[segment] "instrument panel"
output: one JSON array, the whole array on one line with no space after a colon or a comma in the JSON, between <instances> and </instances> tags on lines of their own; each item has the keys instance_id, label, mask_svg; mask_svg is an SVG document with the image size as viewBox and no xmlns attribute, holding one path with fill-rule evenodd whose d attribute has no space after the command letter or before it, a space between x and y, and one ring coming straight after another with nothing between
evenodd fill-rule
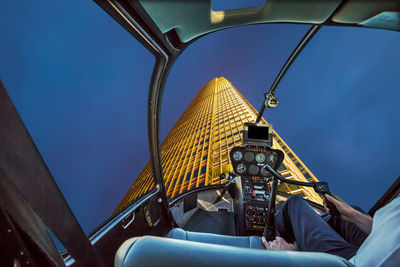
<instances>
[{"instance_id":1,"label":"instrument panel","mask_svg":"<svg viewBox=\"0 0 400 267\"><path fill-rule=\"evenodd\" d=\"M245 146L243 147L233 147L230 153L231 161L235 173L241 177L242 199L242 213L240 216L240 231L244 231L248 234L254 234L263 231L266 221L265 221L270 198L270 191L268 181L272 175L266 168L262 168L267 164L270 165L274 170L278 169L282 162L284 157L283 151L273 149L266 147Z\"/></svg>"},{"instance_id":2,"label":"instrument panel","mask_svg":"<svg viewBox=\"0 0 400 267\"><path fill-rule=\"evenodd\" d=\"M284 155L282 151L273 149L266 147L252 147L249 146L245 147L233 147L230 153L231 160L233 167L235 173L241 176L259 176L268 177L272 175L263 167L266 164L270 165L275 170L279 167L283 160Z\"/></svg>"}]
</instances>

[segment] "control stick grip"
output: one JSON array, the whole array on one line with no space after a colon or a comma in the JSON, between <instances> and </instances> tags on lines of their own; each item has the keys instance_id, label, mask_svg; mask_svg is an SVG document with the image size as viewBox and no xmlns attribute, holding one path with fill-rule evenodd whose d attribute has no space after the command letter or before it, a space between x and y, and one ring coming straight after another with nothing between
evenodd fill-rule
<instances>
[{"instance_id":1,"label":"control stick grip","mask_svg":"<svg viewBox=\"0 0 400 267\"><path fill-rule=\"evenodd\" d=\"M327 182L314 182L313 186L315 191L323 195L327 194L331 196L332 197L334 197L329 190L329 187ZM326 198L324 195L325 202L330 211L330 214L333 216L340 216L340 212L339 212L334 204L326 199Z\"/></svg>"},{"instance_id":2,"label":"control stick grip","mask_svg":"<svg viewBox=\"0 0 400 267\"><path fill-rule=\"evenodd\" d=\"M340 215L340 213L334 204L328 200L326 199L328 198L324 197L326 202L326 204L329 209L330 213L332 216L336 216L339 217ZM329 192L326 193L332 197L335 197Z\"/></svg>"},{"instance_id":3,"label":"control stick grip","mask_svg":"<svg viewBox=\"0 0 400 267\"><path fill-rule=\"evenodd\" d=\"M268 210L267 218L265 227L264 228L263 235L266 239L268 241L273 241L275 238L275 223L274 212L270 212L270 210Z\"/></svg>"}]
</instances>

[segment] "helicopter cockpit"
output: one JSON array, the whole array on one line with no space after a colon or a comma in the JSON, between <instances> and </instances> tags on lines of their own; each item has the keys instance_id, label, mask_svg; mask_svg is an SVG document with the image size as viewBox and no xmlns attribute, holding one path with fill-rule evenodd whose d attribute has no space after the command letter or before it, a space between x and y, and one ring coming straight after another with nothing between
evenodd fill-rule
<instances>
[{"instance_id":1,"label":"helicopter cockpit","mask_svg":"<svg viewBox=\"0 0 400 267\"><path fill-rule=\"evenodd\" d=\"M313 193L320 202L299 193L318 215L326 212L322 203L325 194L330 194L329 184L312 178L300 162L292 160L291 165L302 169L302 179L294 179L284 174L284 162L291 153L273 129L262 117L265 111L276 108L279 103L275 92L282 78L302 51L323 26L370 28L400 31L399 21L400 7L398 1L365 2L356 0L314 1L285 1L269 0L257 7L220 11L211 10L211 0L193 1L150 1L94 0L96 4L123 28L154 56L155 61L148 92L147 125L150 160L143 171L143 179L137 179L132 187L134 194L127 194L108 219L89 234L85 232L55 180L11 98L0 81L0 230L4 237L1 242L0 258L5 266L240 266L354 266L349 261L341 257L325 253L296 251L267 251L262 242L262 237L269 241L276 237L274 214L300 185ZM194 136L198 149L191 150L191 144L173 154L166 153L160 141L161 104L167 79L172 66L186 48L207 34L236 26L268 23L307 24L309 28L283 65L268 91L264 94L260 110L253 110L254 116L237 115L247 118L214 118L216 125L225 122L236 126L219 139L209 134ZM392 201L400 193L399 177L369 211L371 217L380 208ZM215 154L230 167L210 169L218 165L211 158L210 146L204 146L213 138L219 142L224 138L225 147L216 144L216 149L225 153ZM192 170L178 171L165 165L166 158L175 163L191 167ZM332 216L340 216L335 206L325 199ZM61 250L55 246L55 236L65 248ZM204 128L210 129L211 120L202 122ZM277 188L296 188L287 193ZM191 162L183 160L195 156ZM176 134L176 140L185 139Z\"/></svg>"},{"instance_id":2,"label":"helicopter cockpit","mask_svg":"<svg viewBox=\"0 0 400 267\"><path fill-rule=\"evenodd\" d=\"M227 174L230 181L222 192L217 191L221 197L212 199L213 205L206 207L197 208L198 204L193 204L193 199L198 203L205 197L194 192L181 199L171 209L173 217L178 223L179 228L174 228L165 236L169 239L192 241L185 243L150 237L142 237L129 239L123 243L117 252L115 266L132 266L149 263L137 255L142 254L143 247L160 247L155 251L166 250L169 255L151 263L153 267L159 264L173 265L183 261L189 265L202 266L206 265L216 266L222 263L214 260L211 261L201 253L201 258L193 257L194 250L206 250L208 254L213 250L223 251L220 255L221 261L237 266L248 264L255 266L266 260L255 251L230 251L229 247L256 249L265 249L261 241L261 235L271 242L276 236L274 221L275 208L278 182L282 182L312 187L321 195L330 194L328 184L324 182L314 182L310 183L286 179L277 172L278 167L283 163L284 152L272 148L272 126L258 123L246 123L243 132L243 145L231 148L230 155L234 173ZM325 264L330 264L334 266L349 266L341 258L334 256L319 255ZM313 256L303 255L294 261L302 260L305 266L318 266L321 262L313 260ZM327 201L328 206L333 210L332 216L340 216L333 204ZM275 254L276 258L269 258L268 261L273 265L274 261L286 260ZM185 253L174 254L174 249L184 249ZM199 213L192 213L196 209L201 209L203 218L199 218ZM227 231L217 229L221 226L233 230ZM188 202L192 202L191 207L185 207L187 211L182 211L184 206L189 206ZM316 207L316 211L322 212L321 207ZM241 253L240 259L234 254ZM209 197L215 192L208 192ZM206 246L211 246L208 252Z\"/></svg>"}]
</instances>

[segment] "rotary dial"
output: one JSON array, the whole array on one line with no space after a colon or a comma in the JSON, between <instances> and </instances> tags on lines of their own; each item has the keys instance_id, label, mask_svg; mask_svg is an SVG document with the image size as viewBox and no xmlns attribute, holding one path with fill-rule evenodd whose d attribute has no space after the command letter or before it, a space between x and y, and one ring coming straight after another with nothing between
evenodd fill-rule
<instances>
[{"instance_id":1,"label":"rotary dial","mask_svg":"<svg viewBox=\"0 0 400 267\"><path fill-rule=\"evenodd\" d=\"M268 161L271 163L275 163L277 159L277 157L275 153L271 153L268 157Z\"/></svg>"},{"instance_id":2,"label":"rotary dial","mask_svg":"<svg viewBox=\"0 0 400 267\"><path fill-rule=\"evenodd\" d=\"M259 163L263 163L265 161L266 157L264 153L260 153L255 156L255 160Z\"/></svg>"},{"instance_id":3,"label":"rotary dial","mask_svg":"<svg viewBox=\"0 0 400 267\"><path fill-rule=\"evenodd\" d=\"M243 164L239 164L237 167L237 173L238 173L242 174L246 172L246 170L247 170L245 165Z\"/></svg>"},{"instance_id":4,"label":"rotary dial","mask_svg":"<svg viewBox=\"0 0 400 267\"><path fill-rule=\"evenodd\" d=\"M237 152L234 152L232 156L233 158L233 160L238 161L242 159L243 158L243 154L239 151L235 151Z\"/></svg>"},{"instance_id":5,"label":"rotary dial","mask_svg":"<svg viewBox=\"0 0 400 267\"><path fill-rule=\"evenodd\" d=\"M270 174L268 170L264 167L262 168L261 169L261 174L264 176L269 176Z\"/></svg>"}]
</instances>

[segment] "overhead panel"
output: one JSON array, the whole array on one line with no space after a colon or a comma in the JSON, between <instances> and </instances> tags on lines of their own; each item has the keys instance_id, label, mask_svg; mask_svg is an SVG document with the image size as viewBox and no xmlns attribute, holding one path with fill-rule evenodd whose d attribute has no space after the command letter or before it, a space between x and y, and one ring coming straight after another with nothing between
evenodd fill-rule
<instances>
[{"instance_id":1,"label":"overhead panel","mask_svg":"<svg viewBox=\"0 0 400 267\"><path fill-rule=\"evenodd\" d=\"M265 4L261 7L257 7L220 11L213 11L211 8L211 0L183 0L167 1L139 0L143 7L163 34L174 29L182 42L187 42L202 35L218 30L230 27L250 24L267 23L300 23L321 24L327 20L340 4L341 0L319 1L321 0L297 1L267 0Z\"/></svg>"}]
</instances>

